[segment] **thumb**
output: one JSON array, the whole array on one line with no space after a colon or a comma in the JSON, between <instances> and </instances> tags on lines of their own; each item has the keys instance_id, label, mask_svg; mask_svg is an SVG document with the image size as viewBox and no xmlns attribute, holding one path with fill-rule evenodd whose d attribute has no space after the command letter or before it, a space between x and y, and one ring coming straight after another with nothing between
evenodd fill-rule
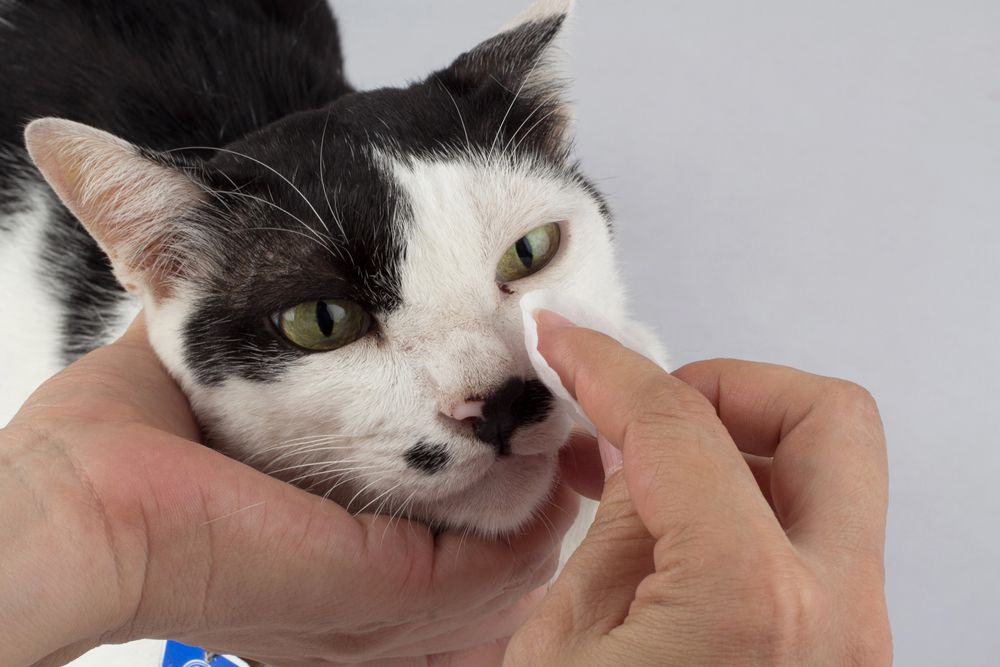
<instances>
[{"instance_id":1,"label":"thumb","mask_svg":"<svg viewBox=\"0 0 1000 667\"><path fill-rule=\"evenodd\" d=\"M559 622L552 624L580 637L603 635L622 624L635 597L636 588L643 579L654 572L653 552L655 543L636 511L628 493L624 473L616 468L605 482L596 517L580 547L574 552L537 613ZM568 628L565 619L571 619Z\"/></svg>"}]
</instances>

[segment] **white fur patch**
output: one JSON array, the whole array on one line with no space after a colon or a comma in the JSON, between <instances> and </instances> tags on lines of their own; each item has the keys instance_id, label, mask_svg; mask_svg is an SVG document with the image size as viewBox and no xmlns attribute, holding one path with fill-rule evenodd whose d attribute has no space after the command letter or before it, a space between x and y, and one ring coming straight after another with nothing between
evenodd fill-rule
<instances>
[{"instance_id":1,"label":"white fur patch","mask_svg":"<svg viewBox=\"0 0 1000 667\"><path fill-rule=\"evenodd\" d=\"M564 317L576 325L594 330L613 338L623 345L647 357L666 369L667 363L662 347L646 328L632 321L617 322L610 320L584 302L572 298L557 290L536 290L525 295L520 301L526 348L533 367L538 377L548 388L567 412L582 427L596 437L597 432L593 424L563 384L558 376L538 350L538 332L535 317L540 310L548 310Z\"/></svg>"},{"instance_id":2,"label":"white fur patch","mask_svg":"<svg viewBox=\"0 0 1000 667\"><path fill-rule=\"evenodd\" d=\"M42 273L40 257L44 250L44 236L50 224L54 202L42 186L38 186L26 197L27 211L4 217L1 225L6 231L0 232L0 294L5 295L5 314L2 327L4 344L0 348L0 367L3 376L0 394L0 426L5 425L35 389L63 367L61 327L67 314L58 299L56 282ZM106 343L120 336L138 312L139 306L137 300L124 300L106 324Z\"/></svg>"},{"instance_id":3,"label":"white fur patch","mask_svg":"<svg viewBox=\"0 0 1000 667\"><path fill-rule=\"evenodd\" d=\"M560 16L564 16L568 15L572 12L575 5L575 0L536 0L536 2L507 25L504 30L509 31L527 23L543 21Z\"/></svg>"},{"instance_id":4,"label":"white fur patch","mask_svg":"<svg viewBox=\"0 0 1000 667\"><path fill-rule=\"evenodd\" d=\"M3 344L0 348L0 368L3 376L0 394L0 427L6 425L30 394L45 380L61 368L59 325L63 314L52 294L53 287L39 271L44 230L51 215L47 199L39 187L29 199L31 205L27 212L5 217L1 225L9 231L0 231L0 294L4 294Z\"/></svg>"}]
</instances>

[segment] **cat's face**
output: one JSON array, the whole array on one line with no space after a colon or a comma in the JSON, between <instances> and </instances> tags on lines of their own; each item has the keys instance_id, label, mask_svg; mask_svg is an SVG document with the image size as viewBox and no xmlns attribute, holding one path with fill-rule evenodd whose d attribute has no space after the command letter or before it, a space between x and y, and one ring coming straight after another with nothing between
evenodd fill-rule
<instances>
[{"instance_id":1,"label":"cat's face","mask_svg":"<svg viewBox=\"0 0 1000 667\"><path fill-rule=\"evenodd\" d=\"M324 109L292 116L222 150L179 150L183 163L142 153L104 133L63 121L41 121L29 129L29 148L54 188L107 251L123 284L144 297L151 341L164 363L184 387L212 445L271 474L328 496L352 510L400 513L439 525L496 533L513 530L531 517L552 489L557 451L569 434L569 421L535 377L524 350L519 295L537 288L557 289L589 302L615 320L626 316L603 202L568 159L567 113L544 61L563 22L565 3L544 2L519 26L483 44L440 72L409 88L350 94Z\"/></svg>"},{"instance_id":2,"label":"cat's face","mask_svg":"<svg viewBox=\"0 0 1000 667\"><path fill-rule=\"evenodd\" d=\"M273 232L239 233L244 242L227 248L226 269L207 290L203 283L149 308L150 334L160 354L185 387L214 445L269 472L329 496L353 510L406 511L425 520L494 532L511 529L531 515L549 493L555 469L555 454L570 430L567 416L553 409L549 392L535 379L524 348L519 299L524 292L543 287L567 291L616 317L624 310L606 222L599 201L571 174L543 164L443 159L392 158L382 154L373 163L389 187L380 223L365 222L381 231L366 239L342 193L336 197L337 218L359 241L333 253L300 234L313 234L294 220ZM335 350L308 353L282 337L281 313L292 310L306 336L317 332L316 301L339 308L357 303L371 321L365 334ZM518 241L540 229L554 242L542 269L507 283L498 279ZM328 234L313 215L311 227L323 238ZM295 211L309 225L308 209Z\"/></svg>"}]
</instances>

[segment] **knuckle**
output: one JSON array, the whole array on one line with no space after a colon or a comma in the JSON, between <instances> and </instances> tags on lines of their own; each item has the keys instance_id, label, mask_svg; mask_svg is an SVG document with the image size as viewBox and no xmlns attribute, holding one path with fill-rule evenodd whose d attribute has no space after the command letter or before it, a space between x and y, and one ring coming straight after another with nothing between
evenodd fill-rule
<instances>
[{"instance_id":1,"label":"knuckle","mask_svg":"<svg viewBox=\"0 0 1000 667\"><path fill-rule=\"evenodd\" d=\"M762 656L775 664L799 664L816 645L826 607L825 593L812 575L788 559L779 558L770 566L765 566L764 572L757 580L753 598L755 602L752 621L735 630L744 636L748 643L762 652Z\"/></svg>"},{"instance_id":2,"label":"knuckle","mask_svg":"<svg viewBox=\"0 0 1000 667\"><path fill-rule=\"evenodd\" d=\"M654 373L646 376L636 383L634 390L635 403L645 408L651 408L656 407L670 414L686 417L693 413L700 415L708 414L715 415L715 410L706 398L697 389L685 383L671 380L666 373Z\"/></svg>"},{"instance_id":3,"label":"knuckle","mask_svg":"<svg viewBox=\"0 0 1000 667\"><path fill-rule=\"evenodd\" d=\"M865 387L850 381L838 379L833 381L832 395L843 409L848 410L855 416L864 418L869 421L881 421L877 402L873 395Z\"/></svg>"}]
</instances>

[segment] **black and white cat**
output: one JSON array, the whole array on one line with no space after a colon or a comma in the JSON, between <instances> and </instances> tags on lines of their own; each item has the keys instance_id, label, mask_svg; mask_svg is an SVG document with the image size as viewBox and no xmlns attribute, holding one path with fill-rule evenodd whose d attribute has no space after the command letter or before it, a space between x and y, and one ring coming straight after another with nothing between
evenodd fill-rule
<instances>
[{"instance_id":1,"label":"black and white cat","mask_svg":"<svg viewBox=\"0 0 1000 667\"><path fill-rule=\"evenodd\" d=\"M629 327L605 202L571 157L570 115L553 59L571 1L541 0L507 29L410 87L358 92L344 79L336 21L322 0L15 0L0 3L0 290L5 300L1 425L38 383L66 363L114 337L144 308L154 349L189 397L211 447L335 500L352 510L402 514L438 526L497 534L517 529L545 502L554 481L557 451L569 433L570 421L535 375L525 352L519 298L528 291L547 287L574 296Z\"/></svg>"}]
</instances>

